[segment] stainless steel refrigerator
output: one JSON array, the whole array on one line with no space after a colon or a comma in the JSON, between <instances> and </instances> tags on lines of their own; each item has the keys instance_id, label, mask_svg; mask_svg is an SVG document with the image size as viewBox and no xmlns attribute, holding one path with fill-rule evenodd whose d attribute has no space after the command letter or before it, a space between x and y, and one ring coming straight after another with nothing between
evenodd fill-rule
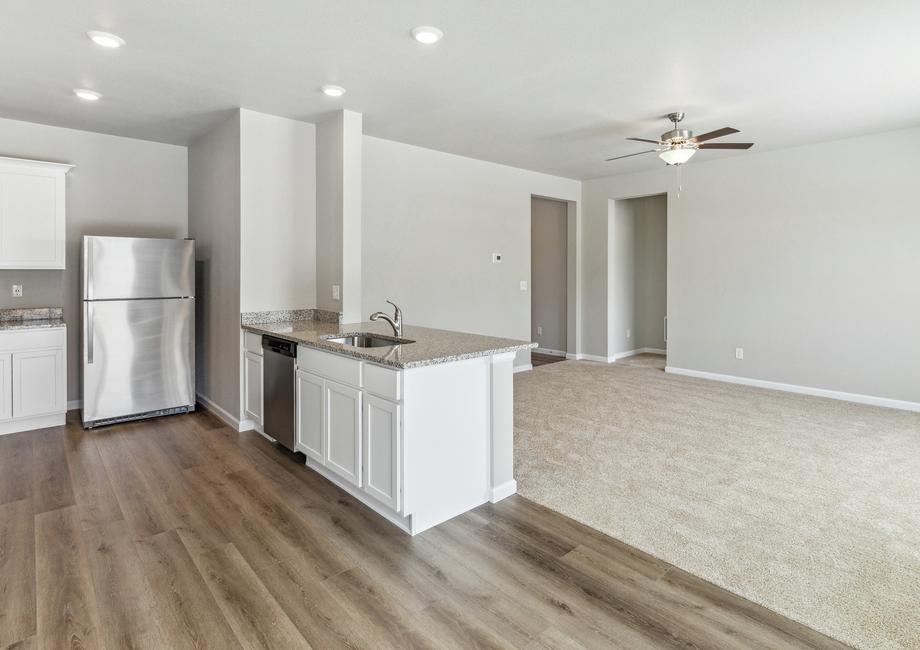
<instances>
[{"instance_id":1,"label":"stainless steel refrigerator","mask_svg":"<svg viewBox=\"0 0 920 650\"><path fill-rule=\"evenodd\" d=\"M84 236L83 242L82 419L85 427L195 410L195 260L193 240Z\"/></svg>"}]
</instances>

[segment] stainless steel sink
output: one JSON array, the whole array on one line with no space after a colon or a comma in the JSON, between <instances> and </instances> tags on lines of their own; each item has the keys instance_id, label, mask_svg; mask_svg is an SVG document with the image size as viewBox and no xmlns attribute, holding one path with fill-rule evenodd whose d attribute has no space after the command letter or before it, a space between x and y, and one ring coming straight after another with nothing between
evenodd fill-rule
<instances>
[{"instance_id":1,"label":"stainless steel sink","mask_svg":"<svg viewBox=\"0 0 920 650\"><path fill-rule=\"evenodd\" d=\"M354 335L324 338L324 340L354 347L363 348L389 347L399 345L413 343L414 341L406 339L391 337L369 333L360 333Z\"/></svg>"}]
</instances>

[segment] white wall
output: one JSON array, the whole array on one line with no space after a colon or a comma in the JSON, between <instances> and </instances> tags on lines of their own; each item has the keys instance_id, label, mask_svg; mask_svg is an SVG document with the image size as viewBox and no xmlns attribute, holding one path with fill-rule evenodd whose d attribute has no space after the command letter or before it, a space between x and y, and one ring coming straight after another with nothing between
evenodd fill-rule
<instances>
[{"instance_id":1,"label":"white wall","mask_svg":"<svg viewBox=\"0 0 920 650\"><path fill-rule=\"evenodd\" d=\"M683 168L683 192L678 200L674 192L675 170L663 167L656 171L585 181L583 187L582 260L585 352L602 355L606 348L606 229L608 200L668 192L668 264L669 366L917 402L920 398L920 291L917 280L920 276L920 220L913 191L917 176L914 153L920 146L920 128L777 151L752 151L722 159L706 161L702 152ZM734 347L745 347L745 361L735 361Z\"/></svg>"},{"instance_id":2,"label":"white wall","mask_svg":"<svg viewBox=\"0 0 920 650\"><path fill-rule=\"evenodd\" d=\"M521 339L530 338L530 292L519 290L519 282L530 280L530 212L532 195L578 201L581 182L364 136L363 221L363 316L387 306L384 299L391 297L403 307L406 323ZM493 252L503 253L503 264L492 264L491 256Z\"/></svg>"},{"instance_id":3,"label":"white wall","mask_svg":"<svg viewBox=\"0 0 920 650\"><path fill-rule=\"evenodd\" d=\"M316 167L315 125L243 109L240 113L240 239L241 247L240 312L314 308L316 301Z\"/></svg>"},{"instance_id":4,"label":"white wall","mask_svg":"<svg viewBox=\"0 0 920 650\"><path fill-rule=\"evenodd\" d=\"M0 155L70 163L76 166L67 176L66 270L62 271L0 271L0 307L36 307L63 306L68 332L68 400L80 400L82 307L81 303L81 243L83 235L103 235L179 238L187 236L187 149L182 147L0 118ZM11 299L9 287L15 282L24 285L24 297Z\"/></svg>"},{"instance_id":5,"label":"white wall","mask_svg":"<svg viewBox=\"0 0 920 650\"><path fill-rule=\"evenodd\" d=\"M531 203L531 328L530 339L539 343L541 348L558 351L567 351L567 257L568 203L535 197Z\"/></svg>"},{"instance_id":6,"label":"white wall","mask_svg":"<svg viewBox=\"0 0 920 650\"><path fill-rule=\"evenodd\" d=\"M666 250L667 205L665 194L649 197L609 201L608 214L608 321L607 357L642 348L665 349L663 324L666 311Z\"/></svg>"},{"instance_id":7,"label":"white wall","mask_svg":"<svg viewBox=\"0 0 920 650\"><path fill-rule=\"evenodd\" d=\"M240 411L240 181L240 113L232 117L195 141L188 148L189 173L188 177L189 235L196 239L197 313L196 342L197 392L236 418Z\"/></svg>"}]
</instances>

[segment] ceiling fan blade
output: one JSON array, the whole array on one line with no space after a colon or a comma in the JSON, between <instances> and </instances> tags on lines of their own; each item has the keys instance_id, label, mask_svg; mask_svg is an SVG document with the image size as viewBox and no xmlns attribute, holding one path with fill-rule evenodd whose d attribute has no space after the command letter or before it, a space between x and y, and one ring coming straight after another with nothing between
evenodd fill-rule
<instances>
[{"instance_id":1,"label":"ceiling fan blade","mask_svg":"<svg viewBox=\"0 0 920 650\"><path fill-rule=\"evenodd\" d=\"M630 137L631 138L625 138L628 140L642 142L657 144L662 144L660 141L656 140L647 139Z\"/></svg>"},{"instance_id":2,"label":"ceiling fan blade","mask_svg":"<svg viewBox=\"0 0 920 650\"><path fill-rule=\"evenodd\" d=\"M754 143L712 143L708 144L700 144L698 149L748 149L752 147Z\"/></svg>"},{"instance_id":3,"label":"ceiling fan blade","mask_svg":"<svg viewBox=\"0 0 920 650\"><path fill-rule=\"evenodd\" d=\"M709 132L690 138L690 142L702 142L713 139L740 132L739 130L731 127L725 127L723 128Z\"/></svg>"},{"instance_id":4,"label":"ceiling fan blade","mask_svg":"<svg viewBox=\"0 0 920 650\"><path fill-rule=\"evenodd\" d=\"M653 153L658 150L647 150L639 152L625 155L611 158L604 160L607 162L611 161L630 157L649 153Z\"/></svg>"}]
</instances>

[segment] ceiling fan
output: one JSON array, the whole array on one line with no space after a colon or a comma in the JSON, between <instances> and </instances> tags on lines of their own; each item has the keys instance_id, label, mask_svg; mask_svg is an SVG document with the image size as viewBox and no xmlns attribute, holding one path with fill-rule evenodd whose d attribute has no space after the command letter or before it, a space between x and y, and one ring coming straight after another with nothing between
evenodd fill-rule
<instances>
[{"instance_id":1,"label":"ceiling fan","mask_svg":"<svg viewBox=\"0 0 920 650\"><path fill-rule=\"evenodd\" d=\"M696 136L690 130L678 128L678 123L682 121L686 115L682 112L672 112L666 116L673 124L673 129L662 134L659 140L654 140L642 138L627 138L627 140L657 144L657 148L607 159L606 161L611 161L649 153L658 153L659 157L668 165L680 165L687 162L699 149L749 149L754 143L708 143L707 141L740 132L736 128L726 127Z\"/></svg>"}]
</instances>

